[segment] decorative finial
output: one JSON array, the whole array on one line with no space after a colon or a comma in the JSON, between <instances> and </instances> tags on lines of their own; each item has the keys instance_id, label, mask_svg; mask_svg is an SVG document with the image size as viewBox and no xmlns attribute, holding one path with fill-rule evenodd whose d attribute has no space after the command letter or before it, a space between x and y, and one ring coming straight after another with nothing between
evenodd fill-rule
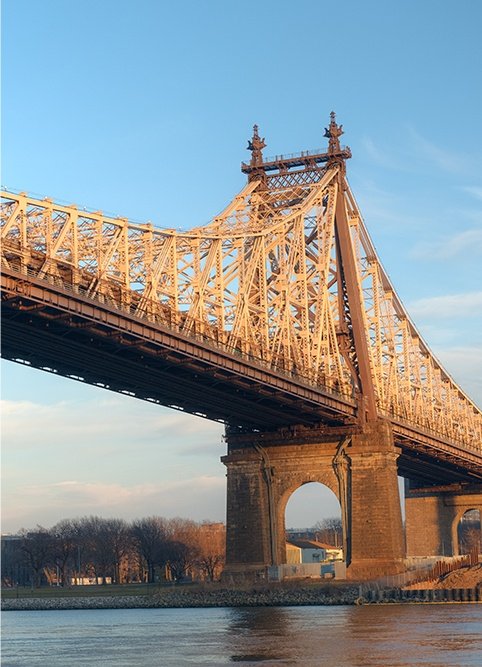
<instances>
[{"instance_id":1,"label":"decorative finial","mask_svg":"<svg viewBox=\"0 0 482 667\"><path fill-rule=\"evenodd\" d=\"M339 138L343 133L342 125L337 126L335 112L332 111L330 114L330 124L328 128L325 128L324 136L329 138L329 142L328 153L331 155L339 154L341 150Z\"/></svg>"},{"instance_id":2,"label":"decorative finial","mask_svg":"<svg viewBox=\"0 0 482 667\"><path fill-rule=\"evenodd\" d=\"M253 127L253 136L251 140L248 140L248 145L247 150L250 150L252 152L251 163L250 161L251 166L259 166L263 164L262 150L266 145L264 138L260 138L258 132L258 126L255 124Z\"/></svg>"}]
</instances>

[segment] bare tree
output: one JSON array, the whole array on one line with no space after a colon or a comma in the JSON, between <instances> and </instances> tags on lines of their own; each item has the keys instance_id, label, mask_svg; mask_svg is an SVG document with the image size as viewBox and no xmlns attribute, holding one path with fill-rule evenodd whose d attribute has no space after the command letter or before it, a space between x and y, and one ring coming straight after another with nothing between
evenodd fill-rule
<instances>
[{"instance_id":1,"label":"bare tree","mask_svg":"<svg viewBox=\"0 0 482 667\"><path fill-rule=\"evenodd\" d=\"M113 581L116 583L123 583L122 579L121 566L130 548L132 539L128 524L123 519L106 519L104 522L104 531L105 539L110 546L113 569Z\"/></svg>"},{"instance_id":2,"label":"bare tree","mask_svg":"<svg viewBox=\"0 0 482 667\"><path fill-rule=\"evenodd\" d=\"M34 531L21 530L19 534L22 538L20 548L26 563L30 568L32 576L32 585L40 588L43 571L52 563L52 539L50 533L46 529L38 525Z\"/></svg>"},{"instance_id":3,"label":"bare tree","mask_svg":"<svg viewBox=\"0 0 482 667\"><path fill-rule=\"evenodd\" d=\"M26 566L25 555L21 548L23 537L19 534L16 535L8 535L2 536L1 543L1 575L2 587L11 587L15 585L26 586L30 580L30 568Z\"/></svg>"},{"instance_id":4,"label":"bare tree","mask_svg":"<svg viewBox=\"0 0 482 667\"><path fill-rule=\"evenodd\" d=\"M337 547L342 546L343 542L342 522L340 517L329 517L318 522L313 526L312 530L315 534L317 540L324 543Z\"/></svg>"},{"instance_id":5,"label":"bare tree","mask_svg":"<svg viewBox=\"0 0 482 667\"><path fill-rule=\"evenodd\" d=\"M74 552L72 557L73 563L73 570L77 583L80 583L81 577L88 572L90 563L93 558L93 545L90 530L90 517L80 517L72 520L72 524L74 547Z\"/></svg>"},{"instance_id":6,"label":"bare tree","mask_svg":"<svg viewBox=\"0 0 482 667\"><path fill-rule=\"evenodd\" d=\"M195 521L179 518L167 520L166 524L168 540L168 563L170 567L172 575L175 581L179 581L185 577L198 558L200 551L198 543L198 526Z\"/></svg>"},{"instance_id":7,"label":"bare tree","mask_svg":"<svg viewBox=\"0 0 482 667\"><path fill-rule=\"evenodd\" d=\"M76 532L74 523L68 519L64 519L59 522L49 530L52 540L52 553L53 561L60 574L60 582L63 587L67 582L67 573L68 565L75 566L76 538Z\"/></svg>"},{"instance_id":8,"label":"bare tree","mask_svg":"<svg viewBox=\"0 0 482 667\"><path fill-rule=\"evenodd\" d=\"M128 525L123 519L107 519L96 516L87 516L70 520L66 519L60 521L49 530L39 527L34 531L25 531L18 537L19 551L23 558L16 563L9 562L9 572L23 564L27 564L34 584L39 585L43 571L54 581L57 570L57 581L66 586L71 576L78 584L85 574L105 583L110 576L114 582L122 583L135 572L136 566L141 579L154 583L157 570L161 576L167 565L174 579L178 582L189 574L213 581L219 577L224 562L225 540L225 530L223 524L197 523L191 520L178 518L168 520L157 516L139 519ZM18 551L11 549L13 555Z\"/></svg>"},{"instance_id":9,"label":"bare tree","mask_svg":"<svg viewBox=\"0 0 482 667\"><path fill-rule=\"evenodd\" d=\"M199 553L197 561L202 577L209 581L215 581L219 578L223 568L225 560L225 546L226 536L224 524L216 523L204 522L198 526L197 537L197 542L199 549Z\"/></svg>"},{"instance_id":10,"label":"bare tree","mask_svg":"<svg viewBox=\"0 0 482 667\"><path fill-rule=\"evenodd\" d=\"M131 534L139 555L144 562L147 576L147 582L152 584L155 580L155 570L156 566L164 566L167 558L166 549L167 533L165 520L160 517L153 516L151 517L135 520L132 524L131 529Z\"/></svg>"},{"instance_id":11,"label":"bare tree","mask_svg":"<svg viewBox=\"0 0 482 667\"><path fill-rule=\"evenodd\" d=\"M481 527L480 512L477 510L470 510L465 513L459 523L458 528L458 536L460 551L463 555L474 551L480 552L481 548Z\"/></svg>"},{"instance_id":12,"label":"bare tree","mask_svg":"<svg viewBox=\"0 0 482 667\"><path fill-rule=\"evenodd\" d=\"M130 533L126 522L121 519L108 519L96 516L89 516L80 521L84 538L84 543L87 547L90 568L94 571L96 579L102 578L102 583L106 585L108 576L114 581L118 582L120 577L120 565L123 558L129 549L130 539Z\"/></svg>"},{"instance_id":13,"label":"bare tree","mask_svg":"<svg viewBox=\"0 0 482 667\"><path fill-rule=\"evenodd\" d=\"M195 561L198 552L196 546L187 543L171 540L166 544L167 563L170 569L171 575L175 582L178 582L185 578L188 573L188 571Z\"/></svg>"}]
</instances>

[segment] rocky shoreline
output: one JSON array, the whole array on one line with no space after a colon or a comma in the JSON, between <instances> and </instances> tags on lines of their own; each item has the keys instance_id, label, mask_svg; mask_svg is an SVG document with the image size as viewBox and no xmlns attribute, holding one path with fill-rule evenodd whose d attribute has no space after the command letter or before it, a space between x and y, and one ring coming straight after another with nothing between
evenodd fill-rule
<instances>
[{"instance_id":1,"label":"rocky shoreline","mask_svg":"<svg viewBox=\"0 0 482 667\"><path fill-rule=\"evenodd\" d=\"M354 605L360 596L358 587L350 586L342 589L324 590L320 588L276 589L231 590L227 589L208 591L165 591L149 595L117 596L69 597L2 599L2 611L91 609L173 608L210 607L298 606L315 605Z\"/></svg>"},{"instance_id":2,"label":"rocky shoreline","mask_svg":"<svg viewBox=\"0 0 482 667\"><path fill-rule=\"evenodd\" d=\"M362 595L359 587L351 585L340 587L265 588L246 590L226 589L204 590L167 590L145 595L107 595L68 597L2 598L1 611L29 611L97 609L174 608L243 607L353 605L395 603L440 603L467 602L478 603L482 602L482 587L438 590L426 589L409 590L395 589L382 589L364 590Z\"/></svg>"}]
</instances>

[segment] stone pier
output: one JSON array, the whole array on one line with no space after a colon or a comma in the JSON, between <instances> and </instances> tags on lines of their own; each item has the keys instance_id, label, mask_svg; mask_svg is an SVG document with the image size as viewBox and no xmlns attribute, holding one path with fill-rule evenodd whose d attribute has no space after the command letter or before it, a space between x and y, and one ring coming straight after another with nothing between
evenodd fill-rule
<instances>
[{"instance_id":1,"label":"stone pier","mask_svg":"<svg viewBox=\"0 0 482 667\"><path fill-rule=\"evenodd\" d=\"M228 438L228 455L222 459L227 468L227 536L226 577L262 576L267 566L286 563L285 532L285 511L287 502L294 491L304 484L311 482L320 482L332 490L340 501L344 538L344 552L347 563L347 577L353 579L364 579L396 573L403 569L404 543L396 464L398 453L394 446L389 423L380 421L368 425L362 434L333 438L316 436L313 432L301 429L284 438L271 434L255 434L248 436Z\"/></svg>"},{"instance_id":2,"label":"stone pier","mask_svg":"<svg viewBox=\"0 0 482 667\"><path fill-rule=\"evenodd\" d=\"M482 485L457 484L438 487L414 488L407 481L405 493L407 556L459 556L458 535L457 531L460 520L467 510L478 509L482 515Z\"/></svg>"}]
</instances>

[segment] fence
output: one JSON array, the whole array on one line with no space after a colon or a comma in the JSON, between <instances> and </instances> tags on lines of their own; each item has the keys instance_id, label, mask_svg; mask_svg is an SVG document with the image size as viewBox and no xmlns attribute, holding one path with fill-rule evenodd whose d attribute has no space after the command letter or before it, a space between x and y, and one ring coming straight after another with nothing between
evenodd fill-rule
<instances>
[{"instance_id":1,"label":"fence","mask_svg":"<svg viewBox=\"0 0 482 667\"><path fill-rule=\"evenodd\" d=\"M432 568L428 571L411 580L409 584L415 584L424 581L433 581L461 568L474 566L478 564L478 549L473 549L469 554L454 558L448 561L437 561Z\"/></svg>"},{"instance_id":2,"label":"fence","mask_svg":"<svg viewBox=\"0 0 482 667\"><path fill-rule=\"evenodd\" d=\"M315 578L317 579L324 578L331 578L343 580L346 578L346 563L342 561L328 561L330 562L310 563L284 564L268 567L268 579L272 581L280 581L288 579Z\"/></svg>"},{"instance_id":3,"label":"fence","mask_svg":"<svg viewBox=\"0 0 482 667\"><path fill-rule=\"evenodd\" d=\"M424 582L429 582L434 581L445 575L462 568L478 565L479 557L476 549L464 556L454 557L432 558L426 559L424 563L417 559L410 561L408 558L405 564L409 569L398 574L385 576L360 585L361 595L365 592L374 590L379 591L391 588L400 589L406 586L413 585Z\"/></svg>"}]
</instances>

